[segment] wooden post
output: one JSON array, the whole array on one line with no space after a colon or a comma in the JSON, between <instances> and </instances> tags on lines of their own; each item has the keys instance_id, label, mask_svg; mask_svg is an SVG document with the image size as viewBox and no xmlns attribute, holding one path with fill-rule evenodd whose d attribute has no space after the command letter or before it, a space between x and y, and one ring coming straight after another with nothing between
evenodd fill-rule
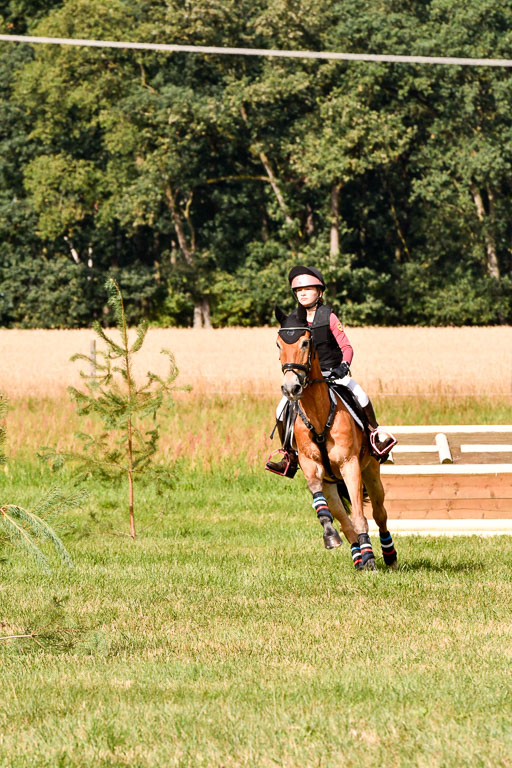
<instances>
[{"instance_id":1,"label":"wooden post","mask_svg":"<svg viewBox=\"0 0 512 768\"><path fill-rule=\"evenodd\" d=\"M91 361L90 374L91 379L96 377L96 340L92 339L90 343L90 351L89 356Z\"/></svg>"}]
</instances>

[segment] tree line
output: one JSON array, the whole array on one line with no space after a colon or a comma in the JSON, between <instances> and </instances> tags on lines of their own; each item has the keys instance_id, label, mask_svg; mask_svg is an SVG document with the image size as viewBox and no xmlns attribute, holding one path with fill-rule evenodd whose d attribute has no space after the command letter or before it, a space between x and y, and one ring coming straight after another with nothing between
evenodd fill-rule
<instances>
[{"instance_id":1,"label":"tree line","mask_svg":"<svg viewBox=\"0 0 512 768\"><path fill-rule=\"evenodd\" d=\"M311 263L325 272L329 301L349 324L491 324L512 322L512 81L509 69L501 68L301 60L0 43L0 325L6 327L77 327L109 320L105 281L111 275L123 287L129 323L146 318L161 325L258 325L272 322L274 303L292 307L285 275L293 263ZM7 0L0 12L0 33L217 46L504 58L512 51L512 0L217 0Z\"/></svg>"}]
</instances>

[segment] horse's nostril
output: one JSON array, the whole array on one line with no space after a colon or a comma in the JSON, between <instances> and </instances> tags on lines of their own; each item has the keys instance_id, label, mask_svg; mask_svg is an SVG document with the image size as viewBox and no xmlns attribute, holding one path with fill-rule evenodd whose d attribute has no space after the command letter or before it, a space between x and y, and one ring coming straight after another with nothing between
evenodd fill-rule
<instances>
[{"instance_id":1,"label":"horse's nostril","mask_svg":"<svg viewBox=\"0 0 512 768\"><path fill-rule=\"evenodd\" d=\"M292 393L293 395L297 395L299 394L301 390L301 386L297 384L298 385L294 385L292 389Z\"/></svg>"}]
</instances>

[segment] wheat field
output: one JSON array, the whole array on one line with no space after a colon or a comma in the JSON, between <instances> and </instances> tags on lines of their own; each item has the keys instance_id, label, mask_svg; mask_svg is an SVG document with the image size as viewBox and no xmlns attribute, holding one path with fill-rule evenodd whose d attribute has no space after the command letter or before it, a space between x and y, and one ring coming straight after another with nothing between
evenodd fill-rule
<instances>
[{"instance_id":1,"label":"wheat field","mask_svg":"<svg viewBox=\"0 0 512 768\"><path fill-rule=\"evenodd\" d=\"M355 351L352 375L371 395L507 395L512 393L512 327L430 328L382 328L374 327L346 329ZM148 369L163 375L166 370L166 358L159 353L163 347L173 352L180 372L177 383L191 385L197 394L220 393L279 394L281 375L276 346L276 328L265 327L200 330L152 328L142 349L137 355L136 376L142 378ZM74 353L89 354L91 341L96 338L92 330L2 330L0 334L0 392L12 398L29 396L58 398L68 386L80 384L80 370L90 373L87 363L69 361ZM99 338L96 346L101 349Z\"/></svg>"}]
</instances>

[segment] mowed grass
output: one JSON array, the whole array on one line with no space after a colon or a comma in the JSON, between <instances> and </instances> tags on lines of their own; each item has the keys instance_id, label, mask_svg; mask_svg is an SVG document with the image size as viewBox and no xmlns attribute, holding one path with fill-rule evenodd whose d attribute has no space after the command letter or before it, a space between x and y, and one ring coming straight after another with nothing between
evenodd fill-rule
<instances>
[{"instance_id":1,"label":"mowed grass","mask_svg":"<svg viewBox=\"0 0 512 768\"><path fill-rule=\"evenodd\" d=\"M346 541L340 550L326 552L302 476L291 482L261 471L268 443L252 447L272 425L271 401L214 399L183 402L169 415L160 461L175 462L175 487L171 491L140 482L136 488L137 540L127 538L126 488L87 480L90 497L84 508L55 521L76 566L71 572L56 565L48 576L0 540L0 637L33 633L33 637L1 640L0 767L31 766L372 766L512 766L512 543L507 537L442 539L411 537L397 538L400 569L389 573L379 557L377 573L354 573ZM74 420L64 400L14 404L8 419L8 451L17 453L0 480L0 499L29 505L53 484L71 490L74 481L68 469L55 474L32 458L42 431L45 443L69 440ZM406 412L384 400L378 404L388 423L412 418L447 423L454 419L475 421L479 402L431 402L430 418L424 401L410 401ZM482 420L510 421L510 407L506 401L482 403ZM230 451L221 451L222 441L230 434ZM173 455L180 439L184 448Z\"/></svg>"}]
</instances>

